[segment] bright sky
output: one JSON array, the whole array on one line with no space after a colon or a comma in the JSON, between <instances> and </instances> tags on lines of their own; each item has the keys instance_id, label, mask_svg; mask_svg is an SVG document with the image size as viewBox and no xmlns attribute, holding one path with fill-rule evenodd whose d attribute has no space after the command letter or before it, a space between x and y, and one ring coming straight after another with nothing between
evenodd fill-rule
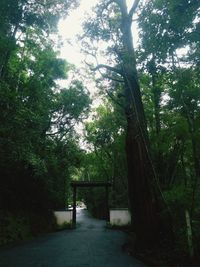
<instances>
[{"instance_id":1,"label":"bright sky","mask_svg":"<svg viewBox=\"0 0 200 267\"><path fill-rule=\"evenodd\" d=\"M60 20L58 28L59 28L59 33L62 37L64 41L64 45L61 49L61 57L66 59L69 62L76 65L77 66L81 65L81 61L85 60L84 59L84 57L80 52L80 46L77 40L76 35L82 33L82 28L81 24L83 23L86 12L88 13L91 12L91 8L99 1L97 0L81 0L80 2L80 6L76 9L70 12L69 16L65 19L64 20Z\"/></svg>"},{"instance_id":2,"label":"bright sky","mask_svg":"<svg viewBox=\"0 0 200 267\"><path fill-rule=\"evenodd\" d=\"M96 5L99 0L80 0L80 6L75 10L70 12L69 16L65 19L60 21L58 26L59 32L63 40L63 46L60 50L60 56L65 59L70 63L73 64L80 69L83 68L81 75L85 73L84 67L86 67L84 62L85 56L80 51L81 49L80 44L77 39L76 35L82 33L82 24L86 15L92 12L92 7ZM96 92L95 82L90 80L84 79L84 83L87 87L93 97L93 108L101 104L101 99L98 97L94 97ZM76 129L79 134L82 134L83 129L83 125L79 124ZM81 137L80 144L82 148L86 149L87 147ZM134 0L127 0L128 7L130 7ZM66 86L66 81L60 81L60 85ZM137 43L137 36L138 36L136 31L134 31L135 40ZM134 28L136 27L136 23L133 27Z\"/></svg>"},{"instance_id":3,"label":"bright sky","mask_svg":"<svg viewBox=\"0 0 200 267\"><path fill-rule=\"evenodd\" d=\"M94 6L100 1L98 0L81 0L80 2L80 6L75 10L70 12L69 16L65 19L60 21L59 24L59 33L62 37L64 41L64 44L60 52L61 52L60 56L65 59L69 62L76 65L77 67L82 65L81 62L84 61L84 55L80 53L80 45L78 41L77 40L76 35L82 33L82 29L81 24L83 23L86 13L90 13L93 6ZM127 5L130 7L134 0L127 0Z\"/></svg>"}]
</instances>

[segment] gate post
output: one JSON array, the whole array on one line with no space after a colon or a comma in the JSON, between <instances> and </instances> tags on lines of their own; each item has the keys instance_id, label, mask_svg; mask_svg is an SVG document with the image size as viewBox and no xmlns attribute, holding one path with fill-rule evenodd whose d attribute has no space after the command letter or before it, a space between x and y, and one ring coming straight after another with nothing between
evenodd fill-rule
<instances>
[{"instance_id":1,"label":"gate post","mask_svg":"<svg viewBox=\"0 0 200 267\"><path fill-rule=\"evenodd\" d=\"M72 217L73 223L74 228L76 225L76 185L74 185L73 188L73 219Z\"/></svg>"},{"instance_id":2,"label":"gate post","mask_svg":"<svg viewBox=\"0 0 200 267\"><path fill-rule=\"evenodd\" d=\"M106 192L106 215L108 223L110 219L109 212L109 190L108 192L109 188L108 190L108 185L105 186Z\"/></svg>"}]
</instances>

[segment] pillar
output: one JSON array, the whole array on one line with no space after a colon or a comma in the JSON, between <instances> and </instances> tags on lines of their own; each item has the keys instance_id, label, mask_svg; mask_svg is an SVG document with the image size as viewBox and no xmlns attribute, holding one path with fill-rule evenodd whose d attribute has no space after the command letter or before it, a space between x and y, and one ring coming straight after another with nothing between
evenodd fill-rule
<instances>
[{"instance_id":1,"label":"pillar","mask_svg":"<svg viewBox=\"0 0 200 267\"><path fill-rule=\"evenodd\" d=\"M76 186L73 186L73 219L72 217L73 221L73 225L75 228L76 224Z\"/></svg>"}]
</instances>

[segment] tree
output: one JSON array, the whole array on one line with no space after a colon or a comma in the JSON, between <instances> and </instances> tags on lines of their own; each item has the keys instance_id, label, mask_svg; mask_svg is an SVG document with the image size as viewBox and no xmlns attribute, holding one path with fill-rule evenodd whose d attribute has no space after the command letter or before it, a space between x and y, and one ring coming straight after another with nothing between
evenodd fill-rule
<instances>
[{"instance_id":1,"label":"tree","mask_svg":"<svg viewBox=\"0 0 200 267\"><path fill-rule=\"evenodd\" d=\"M139 18L140 36L140 44L138 53L138 57L141 67L141 71L146 73L143 79L142 90L145 101L145 111L148 112L148 127L150 130L150 138L154 161L157 167L160 182L167 200L173 213L175 233L177 240L181 240L180 244L185 243L181 239L183 231L185 231L185 225L181 219L186 210L189 210L192 221L195 221L198 216L199 212L197 197L199 190L199 173L198 175L199 164L198 160L199 150L197 139L199 128L199 116L198 103L199 81L196 74L199 72L199 9L200 5L199 1L146 1L141 10ZM156 113L152 114L152 108L156 111L156 100L158 100L160 129L156 132L155 126L157 122L157 118ZM198 240L198 231L194 222L193 228L194 240ZM149 91L147 87L152 88L152 93ZM198 242L193 244L198 247ZM156 99L155 92L158 92Z\"/></svg>"},{"instance_id":2,"label":"tree","mask_svg":"<svg viewBox=\"0 0 200 267\"><path fill-rule=\"evenodd\" d=\"M198 114L197 109L194 113L194 107L198 102L194 92L198 92L198 83L196 76L198 69L198 51L199 41L197 40L199 24L199 16L198 11L200 6L199 2L195 0L191 1L156 1L149 1L143 6L139 20L139 25L141 29L140 34L141 39L139 52L140 60L152 77L152 87L154 95L154 99L155 121L156 125L160 124L159 114L161 109L160 107L162 99L161 92L168 94L169 99L169 103L175 103L179 102L180 106L176 108L186 112L181 112L181 117L188 122L188 126L190 130L197 127L198 123L194 121L194 114ZM168 161L168 169L173 170L177 165L181 150L184 150L185 137L178 135L176 139L173 152ZM184 94L195 104L193 105L188 105L186 100ZM197 170L199 163L194 159L199 156L193 156L195 166ZM194 78L194 82L189 82L189 76ZM171 110L171 104L167 107ZM195 155L198 150L194 149ZM167 177L171 177L170 172ZM158 144L160 148L162 144ZM160 170L161 174L164 170ZM195 143L194 138L192 143ZM178 100L180 97L181 101ZM174 119L174 124L176 123Z\"/></svg>"},{"instance_id":3,"label":"tree","mask_svg":"<svg viewBox=\"0 0 200 267\"><path fill-rule=\"evenodd\" d=\"M82 82L74 79L71 83L67 82L64 88L58 85L58 79L67 79L68 72L74 68L64 60L60 58L56 49L56 41L52 39L52 34L56 32L59 17L66 15L69 10L77 1L60 0L56 1L25 1L21 0L15 1L2 1L0 8L0 90L0 96L2 100L0 104L0 151L2 156L0 160L0 212L6 216L10 216L15 220L16 214L22 213L29 229L34 233L40 232L42 227L46 228L45 217L50 226L54 223L52 209L65 207L68 196L71 168L79 166L82 153L79 148L78 137L75 131L75 124L82 121L89 109L90 101L88 92ZM9 239L8 235L13 235L8 231L3 232L3 241ZM11 228L11 232L19 231ZM20 234L13 237L20 238Z\"/></svg>"},{"instance_id":4,"label":"tree","mask_svg":"<svg viewBox=\"0 0 200 267\"><path fill-rule=\"evenodd\" d=\"M0 27L0 31L1 35L0 40L0 52L2 56L0 62L0 78L3 78L7 71L7 65L12 54L16 49L19 44L23 45L23 43L26 38L28 29L33 29L37 31L38 36L44 36L47 38L49 38L50 33L56 32L57 26L58 21L61 16L65 16L68 12L71 7L75 7L77 5L77 1L57 0L53 2L41 0L42 1L8 0L3 0L1 4L0 13L1 20Z\"/></svg>"},{"instance_id":5,"label":"tree","mask_svg":"<svg viewBox=\"0 0 200 267\"><path fill-rule=\"evenodd\" d=\"M137 234L137 240L138 244L146 246L151 245L157 240L158 242L160 227L159 210L160 206L159 202L163 202L155 174L149 150L149 142L146 121L142 101L136 66L136 61L131 28L133 16L140 1L135 0L129 12L125 0L111 1L101 2L96 9L96 17L85 25L85 35L94 43L101 40L105 41L109 44L105 55L110 54L110 60L115 66L100 64L94 67L90 67L95 71L104 69L107 70L106 77L114 81L118 81L124 83L125 111L127 123L126 146L126 151L128 170L128 182L130 206L134 228ZM88 49L89 44L85 42L85 46ZM92 54L92 48L90 47L90 54ZM94 49L93 56L96 50Z\"/></svg>"}]
</instances>

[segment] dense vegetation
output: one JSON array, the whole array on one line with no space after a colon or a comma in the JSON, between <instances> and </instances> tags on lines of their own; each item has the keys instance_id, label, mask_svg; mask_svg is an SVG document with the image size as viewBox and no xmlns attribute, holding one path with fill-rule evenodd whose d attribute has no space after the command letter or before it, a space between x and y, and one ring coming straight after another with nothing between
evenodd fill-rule
<instances>
[{"instance_id":1,"label":"dense vegetation","mask_svg":"<svg viewBox=\"0 0 200 267\"><path fill-rule=\"evenodd\" d=\"M75 2L58 0L59 1L5 1L1 2L0 13L0 54L0 119L1 123L0 132L0 214L0 243L11 241L52 229L54 222L52 210L66 207L67 195L71 169L79 166L82 153L78 145L78 137L74 130L74 125L79 122L86 116L90 101L88 93L81 81L75 79L68 82L64 89L56 82L60 79L66 79L68 74L74 67L69 65L66 61L60 58L56 48L56 25L59 18L67 14L68 10L74 6Z\"/></svg>"},{"instance_id":2,"label":"dense vegetation","mask_svg":"<svg viewBox=\"0 0 200 267\"><path fill-rule=\"evenodd\" d=\"M146 258L156 258L148 252L156 249L158 266L176 266L175 262L182 266L198 261L200 246L200 204L199 200L200 186L200 61L200 4L198 0L173 0L133 1L131 8L127 9L126 0L100 1L94 9L94 14L84 24L84 34L80 39L92 77L95 81L102 102L98 107L94 107L85 125L82 140L85 150L80 147L79 137L74 126L87 117L91 100L83 83L77 79L66 82L66 87L62 88L57 81L61 79L67 79L67 74L75 68L59 57L56 39L56 26L60 17L66 15L77 3L65 0L43 1L6 0L2 2L0 9L0 155L0 243L27 237L43 231L52 229L54 222L51 210L65 208L70 200L70 180L75 179L111 181L110 207L129 207L133 217L132 229L135 233L134 249L146 250ZM84 200L91 211L98 217L104 217L105 203L104 192L99 189L80 190L79 198ZM138 22L139 38L137 49L133 48L134 30L132 38L131 26L134 20ZM188 223L191 223L192 233L190 233Z\"/></svg>"}]
</instances>

